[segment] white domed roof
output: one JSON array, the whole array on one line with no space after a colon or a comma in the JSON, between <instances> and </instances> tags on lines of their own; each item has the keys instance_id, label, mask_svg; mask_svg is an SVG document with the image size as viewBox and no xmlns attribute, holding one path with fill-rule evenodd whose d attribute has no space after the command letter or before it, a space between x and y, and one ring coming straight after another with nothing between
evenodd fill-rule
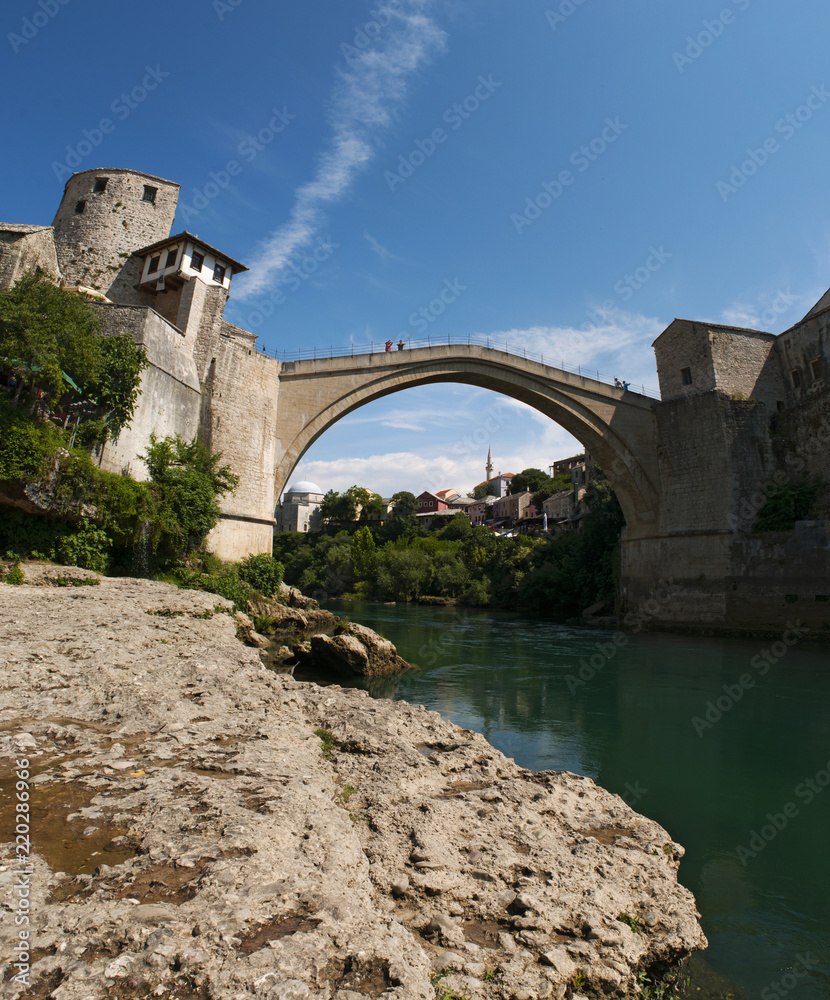
<instances>
[{"instance_id":1,"label":"white domed roof","mask_svg":"<svg viewBox=\"0 0 830 1000\"><path fill-rule=\"evenodd\" d=\"M314 483L310 481L298 481L289 486L289 487L285 492L287 494L291 493L314 494L321 494L325 493Z\"/></svg>"}]
</instances>

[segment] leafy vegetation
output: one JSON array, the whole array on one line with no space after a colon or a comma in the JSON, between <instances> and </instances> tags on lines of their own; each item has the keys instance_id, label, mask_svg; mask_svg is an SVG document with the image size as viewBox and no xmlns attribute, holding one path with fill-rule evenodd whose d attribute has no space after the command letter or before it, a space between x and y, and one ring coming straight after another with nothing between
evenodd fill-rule
<instances>
[{"instance_id":1,"label":"leafy vegetation","mask_svg":"<svg viewBox=\"0 0 830 1000\"><path fill-rule=\"evenodd\" d=\"M81 441L87 448L101 443L130 423L138 397L141 373L146 363L145 352L127 337L98 337L98 311L81 297L57 287L40 273L31 273L22 277L13 288L0 291L0 379L9 391L9 406L30 416L51 420L63 428L71 423L73 430L80 426Z\"/></svg>"},{"instance_id":2,"label":"leafy vegetation","mask_svg":"<svg viewBox=\"0 0 830 1000\"><path fill-rule=\"evenodd\" d=\"M340 743L329 729L321 728L315 729L315 735L320 739L322 754L326 759L330 759L335 749L339 747Z\"/></svg>"},{"instance_id":3,"label":"leafy vegetation","mask_svg":"<svg viewBox=\"0 0 830 1000\"><path fill-rule=\"evenodd\" d=\"M779 531L793 531L796 521L805 519L809 514L818 494L819 488L815 483L786 481L782 483L770 483L765 491L766 498L758 513L754 528L754 532Z\"/></svg>"},{"instance_id":4,"label":"leafy vegetation","mask_svg":"<svg viewBox=\"0 0 830 1000\"><path fill-rule=\"evenodd\" d=\"M511 480L508 492L511 496L528 490L533 494L531 503L540 511L543 501L557 493L572 489L572 481L569 474L552 477L540 469L534 468L528 468L517 474Z\"/></svg>"},{"instance_id":5,"label":"leafy vegetation","mask_svg":"<svg viewBox=\"0 0 830 1000\"><path fill-rule=\"evenodd\" d=\"M625 913L621 913L616 917L617 921L626 925L635 933L640 933L640 929L637 919Z\"/></svg>"},{"instance_id":6,"label":"leafy vegetation","mask_svg":"<svg viewBox=\"0 0 830 1000\"><path fill-rule=\"evenodd\" d=\"M163 563L168 563L199 547L219 519L218 497L233 491L239 479L227 465L221 466L221 454L212 454L204 443L195 438L188 443L178 435L159 440L151 433L149 448L143 457L149 471L151 482L152 512L150 538L151 549Z\"/></svg>"},{"instance_id":7,"label":"leafy vegetation","mask_svg":"<svg viewBox=\"0 0 830 1000\"><path fill-rule=\"evenodd\" d=\"M408 517L379 524L351 525L351 531L282 534L275 537L275 555L285 566L285 581L318 598L341 595L391 601L457 602L468 606L525 607L556 617L573 617L592 604L614 598L617 547L624 517L611 487L600 475L588 491L590 510L578 532L568 532L545 541L528 535L502 539L486 528L472 525L463 513L428 531Z\"/></svg>"},{"instance_id":8,"label":"leafy vegetation","mask_svg":"<svg viewBox=\"0 0 830 1000\"><path fill-rule=\"evenodd\" d=\"M366 489L355 485L351 487L342 494L332 490L328 491L325 495L320 508L320 515L325 523L347 523L357 520L364 521L380 518L383 508L381 500L377 495Z\"/></svg>"},{"instance_id":9,"label":"leafy vegetation","mask_svg":"<svg viewBox=\"0 0 830 1000\"><path fill-rule=\"evenodd\" d=\"M239 578L266 597L272 596L278 592L282 583L284 569L283 565L268 554L248 555L239 565L238 570Z\"/></svg>"}]
</instances>

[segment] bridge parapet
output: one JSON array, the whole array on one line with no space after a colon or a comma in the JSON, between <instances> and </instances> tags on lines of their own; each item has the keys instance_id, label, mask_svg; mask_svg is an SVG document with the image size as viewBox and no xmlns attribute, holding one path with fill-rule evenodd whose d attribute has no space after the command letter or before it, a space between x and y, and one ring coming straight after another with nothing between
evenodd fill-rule
<instances>
[{"instance_id":1,"label":"bridge parapet","mask_svg":"<svg viewBox=\"0 0 830 1000\"><path fill-rule=\"evenodd\" d=\"M474 353L478 349L495 352L503 363L505 354L511 359L536 362L548 368L615 387L616 378L606 373L588 366L570 364L552 354L547 355L486 337L449 337L445 340L409 340L401 351L395 347L390 351L385 351L383 344L353 345L347 350L342 348L314 348L291 352L275 352L273 356L283 364L287 371L291 371L291 365L302 365L307 362L353 360L357 363L367 363L367 358L387 363L425 351L438 353L448 349L470 348L470 356L481 356ZM656 389L641 385L626 391L658 400L661 396ZM301 367L297 371L306 370Z\"/></svg>"}]
</instances>

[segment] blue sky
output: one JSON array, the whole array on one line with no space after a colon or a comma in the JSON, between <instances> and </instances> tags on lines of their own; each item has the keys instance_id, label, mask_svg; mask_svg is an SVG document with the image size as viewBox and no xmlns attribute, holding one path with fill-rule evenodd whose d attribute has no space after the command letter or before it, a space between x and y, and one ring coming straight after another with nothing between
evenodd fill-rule
<instances>
[{"instance_id":1,"label":"blue sky","mask_svg":"<svg viewBox=\"0 0 830 1000\"><path fill-rule=\"evenodd\" d=\"M423 335L417 315L449 282L459 289L454 301L424 331L437 337L487 335L656 388L651 342L676 315L780 332L802 317L830 284L830 186L826 183L830 125L830 76L825 55L830 13L822 0L787 5L748 0L690 0L682 5L641 0L387 0L312 0L291 4L262 0L191 0L186 4L83 4L81 0L8 0L3 7L7 75L18 83L17 98L2 109L6 141L0 215L6 222L49 223L60 199L70 156L105 116L117 125L75 169L128 166L182 183L177 223L252 267L234 285L227 318L257 332L269 351L338 347ZM454 486L463 492L481 479L488 443L498 471L544 466L579 449L570 435L523 405L471 387L444 385L407 390L363 408L338 423L309 450L295 474L339 490L357 482L381 493ZM139 100L122 101L147 76L150 67L158 84Z\"/></svg>"}]
</instances>

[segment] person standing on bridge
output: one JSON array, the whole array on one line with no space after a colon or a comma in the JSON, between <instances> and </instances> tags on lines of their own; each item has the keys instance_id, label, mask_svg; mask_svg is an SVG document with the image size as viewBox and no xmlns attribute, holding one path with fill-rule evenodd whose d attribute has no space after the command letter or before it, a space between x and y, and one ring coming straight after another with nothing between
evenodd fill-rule
<instances>
[{"instance_id":1,"label":"person standing on bridge","mask_svg":"<svg viewBox=\"0 0 830 1000\"><path fill-rule=\"evenodd\" d=\"M404 350L405 344L403 340L404 339L400 339L397 345L397 349L400 351Z\"/></svg>"},{"instance_id":2,"label":"person standing on bridge","mask_svg":"<svg viewBox=\"0 0 830 1000\"><path fill-rule=\"evenodd\" d=\"M393 342L391 339L386 341L385 346L385 352L387 353L391 353Z\"/></svg>"}]
</instances>

